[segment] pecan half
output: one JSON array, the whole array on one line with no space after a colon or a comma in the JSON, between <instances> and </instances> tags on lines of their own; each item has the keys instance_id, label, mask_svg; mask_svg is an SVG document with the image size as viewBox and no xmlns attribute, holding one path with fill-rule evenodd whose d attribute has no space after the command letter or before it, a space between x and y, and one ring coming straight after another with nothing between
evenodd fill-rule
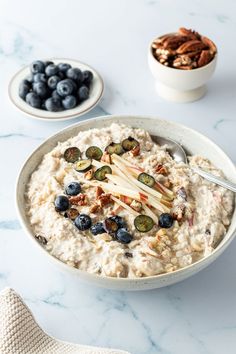
<instances>
[{"instance_id":1,"label":"pecan half","mask_svg":"<svg viewBox=\"0 0 236 354\"><path fill-rule=\"evenodd\" d=\"M210 52L213 56L217 51L217 49L213 41L208 38L209 37L201 36L201 40L210 50Z\"/></svg>"},{"instance_id":2,"label":"pecan half","mask_svg":"<svg viewBox=\"0 0 236 354\"><path fill-rule=\"evenodd\" d=\"M158 164L155 168L156 173L159 174L165 175L168 174L168 170L167 169L164 165L160 164Z\"/></svg>"},{"instance_id":3,"label":"pecan half","mask_svg":"<svg viewBox=\"0 0 236 354\"><path fill-rule=\"evenodd\" d=\"M89 213L94 213L100 210L101 206L100 208L100 205L95 203L95 204L92 205L89 210L91 212Z\"/></svg>"},{"instance_id":4,"label":"pecan half","mask_svg":"<svg viewBox=\"0 0 236 354\"><path fill-rule=\"evenodd\" d=\"M181 27L180 29L179 27L178 33L184 36L188 36L190 40L191 39L198 39L198 41L201 37L199 33L193 30L184 28L185 27Z\"/></svg>"},{"instance_id":5,"label":"pecan half","mask_svg":"<svg viewBox=\"0 0 236 354\"><path fill-rule=\"evenodd\" d=\"M199 57L199 56L201 52L201 50L195 50L197 51L188 52L187 56L192 59L194 58L194 59L198 57Z\"/></svg>"},{"instance_id":6,"label":"pecan half","mask_svg":"<svg viewBox=\"0 0 236 354\"><path fill-rule=\"evenodd\" d=\"M164 46L160 43L156 43L155 40L152 44L152 48L155 49L162 49L163 47Z\"/></svg>"},{"instance_id":7,"label":"pecan half","mask_svg":"<svg viewBox=\"0 0 236 354\"><path fill-rule=\"evenodd\" d=\"M184 43L176 50L177 54L183 54L194 51L199 50L205 49L206 48L206 44L205 44L199 40L191 40L189 41Z\"/></svg>"},{"instance_id":8,"label":"pecan half","mask_svg":"<svg viewBox=\"0 0 236 354\"><path fill-rule=\"evenodd\" d=\"M111 195L112 194L107 194L103 193L105 194L100 195L98 199L98 204L101 208L102 207L112 202Z\"/></svg>"},{"instance_id":9,"label":"pecan half","mask_svg":"<svg viewBox=\"0 0 236 354\"><path fill-rule=\"evenodd\" d=\"M82 206L87 205L88 201L87 199L87 195L82 193L81 193L76 196L71 196L69 199L70 203L73 205L77 205Z\"/></svg>"},{"instance_id":10,"label":"pecan half","mask_svg":"<svg viewBox=\"0 0 236 354\"><path fill-rule=\"evenodd\" d=\"M164 35L160 37L155 40L154 39L154 43L161 44L163 44L165 40L169 39L167 38L172 38L173 36L173 34L166 34L168 35Z\"/></svg>"},{"instance_id":11,"label":"pecan half","mask_svg":"<svg viewBox=\"0 0 236 354\"><path fill-rule=\"evenodd\" d=\"M96 198L97 198L104 193L103 189L99 186L97 186L96 189Z\"/></svg>"},{"instance_id":12,"label":"pecan half","mask_svg":"<svg viewBox=\"0 0 236 354\"><path fill-rule=\"evenodd\" d=\"M202 50L202 51L199 58L197 63L199 68L200 67L207 65L211 60L212 58L212 55L209 50Z\"/></svg>"},{"instance_id":13,"label":"pecan half","mask_svg":"<svg viewBox=\"0 0 236 354\"><path fill-rule=\"evenodd\" d=\"M189 40L190 39L186 36L178 35L174 35L166 39L163 43L163 47L166 49L176 49L182 44Z\"/></svg>"}]
</instances>

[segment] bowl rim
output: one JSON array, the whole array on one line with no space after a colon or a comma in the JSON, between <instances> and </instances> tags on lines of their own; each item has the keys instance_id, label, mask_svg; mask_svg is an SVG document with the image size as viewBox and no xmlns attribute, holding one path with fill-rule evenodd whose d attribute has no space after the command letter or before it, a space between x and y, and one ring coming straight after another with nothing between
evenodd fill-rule
<instances>
[{"instance_id":1,"label":"bowl rim","mask_svg":"<svg viewBox=\"0 0 236 354\"><path fill-rule=\"evenodd\" d=\"M83 115L87 113L91 110L98 104L102 97L105 89L105 85L102 77L96 69L90 65L81 61L77 59L71 58L63 58L54 57L50 58L44 58L40 60L47 61L59 61L76 62L78 65L81 64L87 67L88 70L95 72L101 85L101 91L98 97L94 103L90 107L86 108L81 111L76 113L75 111L80 106L77 106L69 110L64 110L74 112L65 116L60 117L56 114L62 112L50 112L55 116L49 117L42 117L39 112L42 110L30 106L31 112L27 111L20 105L15 101L11 91L12 84L13 84L15 79L25 70L29 68L30 64L24 66L19 69L13 76L9 82L8 87L8 96L13 106L28 117L43 121L47 121L54 122L70 120Z\"/></svg>"},{"instance_id":2,"label":"bowl rim","mask_svg":"<svg viewBox=\"0 0 236 354\"><path fill-rule=\"evenodd\" d=\"M161 63L154 57L152 49L152 45L155 39L158 39L162 37L162 36L169 35L177 33L178 32L171 32L162 35L158 37L153 38L152 41L149 42L148 49L149 54L160 67L165 69L168 70L173 70L176 72L182 72L187 73L184 75L187 75L194 72L199 72L205 70L216 62L218 55L218 48L216 45L217 51L213 58L208 64L201 67L190 70L180 70L172 67L166 66Z\"/></svg>"},{"instance_id":3,"label":"bowl rim","mask_svg":"<svg viewBox=\"0 0 236 354\"><path fill-rule=\"evenodd\" d=\"M179 274L188 274L192 269L200 270L212 262L226 249L236 236L236 227L226 241L225 238L226 234L221 242L211 253L197 261L187 266L168 273L163 273L155 275L136 278L122 278L99 275L75 268L68 265L49 253L35 238L32 231L30 231L30 225L24 222L22 208L20 205L18 196L20 192L19 185L21 180L21 176L25 168L35 153L44 145L50 142L51 139L56 137L73 128L82 126L89 122L95 123L96 121L105 120L124 120L124 125L126 117L137 119L147 119L162 122L166 122L180 129L184 129L186 131L192 132L208 142L210 144L217 150L223 154L228 161L228 162L235 171L235 177L236 175L236 166L229 157L218 145L205 135L199 132L199 131L177 122L157 117L159 116L141 115L130 115L126 114L118 115L112 115L100 116L84 120L70 125L51 135L35 148L26 159L21 167L16 180L15 187L15 205L20 224L33 243L47 255L49 259L53 260L58 265L63 267L69 271L79 274L87 278L90 278L98 281L107 281L115 283L133 283L135 284L162 279L170 279L174 277L178 277ZM234 206L234 211L235 213L236 206ZM25 188L23 192L25 192Z\"/></svg>"}]
</instances>

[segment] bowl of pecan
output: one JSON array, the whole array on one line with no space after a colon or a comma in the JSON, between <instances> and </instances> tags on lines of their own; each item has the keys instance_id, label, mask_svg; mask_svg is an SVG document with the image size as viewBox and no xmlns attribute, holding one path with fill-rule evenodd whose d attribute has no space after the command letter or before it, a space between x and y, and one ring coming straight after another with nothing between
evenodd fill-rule
<instances>
[{"instance_id":1,"label":"bowl of pecan","mask_svg":"<svg viewBox=\"0 0 236 354\"><path fill-rule=\"evenodd\" d=\"M200 99L206 92L206 83L212 76L215 70L217 58L217 50L216 46L212 40L204 36L193 30L184 28L180 28L178 32L166 34L154 39L149 46L148 61L150 69L156 81L156 88L159 95L168 100L178 102L188 102Z\"/></svg>"}]
</instances>

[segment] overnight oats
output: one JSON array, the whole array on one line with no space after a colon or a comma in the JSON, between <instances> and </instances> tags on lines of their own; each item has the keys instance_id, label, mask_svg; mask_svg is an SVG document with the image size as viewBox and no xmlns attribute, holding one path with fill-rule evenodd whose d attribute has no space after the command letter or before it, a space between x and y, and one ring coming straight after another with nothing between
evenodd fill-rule
<instances>
[{"instance_id":1,"label":"overnight oats","mask_svg":"<svg viewBox=\"0 0 236 354\"><path fill-rule=\"evenodd\" d=\"M113 124L107 128L84 131L57 146L45 156L35 172L31 176L26 192L27 212L35 237L50 254L65 263L78 269L103 276L133 278L151 276L174 271L187 266L210 254L223 238L231 221L234 204L233 193L204 179L192 171L188 164L175 162L169 154L167 146L159 146L152 141L148 132L123 125ZM223 176L222 172L213 166L210 161L200 156L193 156L189 158L189 165L198 166L218 176Z\"/></svg>"}]
</instances>

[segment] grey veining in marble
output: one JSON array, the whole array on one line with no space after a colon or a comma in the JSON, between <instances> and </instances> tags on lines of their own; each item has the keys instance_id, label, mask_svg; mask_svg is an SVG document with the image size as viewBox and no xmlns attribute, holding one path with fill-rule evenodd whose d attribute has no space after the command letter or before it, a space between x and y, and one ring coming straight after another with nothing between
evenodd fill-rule
<instances>
[{"instance_id":1,"label":"grey veining in marble","mask_svg":"<svg viewBox=\"0 0 236 354\"><path fill-rule=\"evenodd\" d=\"M0 89L1 105L0 146L1 162L0 185L0 289L10 285L21 294L34 313L41 326L52 335L61 339L86 344L117 347L128 350L134 354L236 354L236 304L235 300L236 286L236 242L213 264L199 274L179 284L163 289L133 293L117 292L96 288L54 268L38 251L26 237L18 222L14 206L14 188L16 176L25 158L47 137L71 123L67 122L51 123L31 120L15 110L7 96L7 85L13 74L21 67L36 58L59 57L76 58L93 66L101 73L105 82L105 93L100 105L79 120L109 114L141 114L154 115L183 123L200 131L218 143L236 163L235 135L236 127L236 82L234 33L236 33L236 4L234 0L214 1L194 0L190 2L163 0L76 0L65 2L53 0L46 2L2 0L0 18ZM219 60L216 72L208 87L208 93L202 100L188 104L177 104L164 101L156 95L153 79L147 66L147 46L151 39L157 35L175 30L180 26L192 27L207 35L217 43L219 51Z\"/></svg>"}]
</instances>

